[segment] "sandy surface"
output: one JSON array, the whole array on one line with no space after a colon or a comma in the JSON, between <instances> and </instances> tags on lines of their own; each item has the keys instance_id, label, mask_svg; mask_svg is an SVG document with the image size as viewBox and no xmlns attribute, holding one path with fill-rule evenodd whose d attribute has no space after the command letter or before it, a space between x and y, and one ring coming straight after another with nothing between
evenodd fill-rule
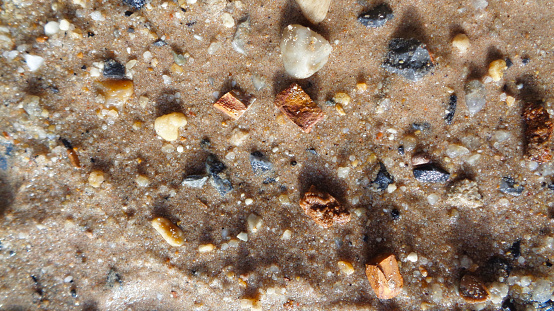
<instances>
[{"instance_id":1,"label":"sandy surface","mask_svg":"<svg viewBox=\"0 0 554 311\"><path fill-rule=\"evenodd\" d=\"M10 0L1 2L0 25L9 29L0 52L0 129L4 134L0 139L0 310L234 310L256 307L266 310L496 310L512 298L513 310L536 310L552 297L554 278L553 192L550 188L554 165L525 162L521 112L524 102L541 100L552 115L554 76L554 13L552 1L489 1L487 8L476 9L473 1L389 1L396 17L380 28L365 28L355 18L374 3L334 0L326 19L314 28L334 46L329 61L316 75L298 82L326 114L309 135L301 131L272 105L276 94L295 81L284 72L278 49L282 27L294 23L309 25L293 1L200 1L180 8L176 3L155 1L137 12L115 0L70 2ZM437 64L433 71L415 83L381 69L390 38L412 36L427 44ZM349 224L323 229L306 216L297 203L312 183L329 192L348 208L353 216ZM388 251L397 256L404 279L403 293L391 300L377 300L363 271L372 258ZM138 61L127 73L135 92L126 104L111 112L96 83L105 80L94 65L112 57L123 64ZM184 175L203 173L204 163L210 152L224 162L234 190L223 197L207 183L201 190L180 186ZM213 108L212 103L235 85L258 99L236 122ZM426 153L452 175L447 183L430 184L418 182L412 174L411 157L418 150ZM447 192L453 181L465 177L476 181L483 198L483 207L470 208L447 203ZM459 280L466 270L480 273L491 294L486 303L470 304L458 295ZM153 128L155 118L170 112L182 112L189 118L179 140L168 143L157 136ZM472 77L486 81L487 105L472 117L464 103L464 83ZM164 216L179 224L187 238L182 247L169 246L149 223L156 216ZM230 47L236 27L225 28L220 17L226 11L238 22L249 15L251 25L244 56ZM394 177L396 189L377 193L370 188L371 172L380 161ZM262 151L273 163L273 170L264 176L254 176L248 159L252 151ZM513 64L498 83L487 80L488 63L499 58L509 58ZM512 266L510 277L488 277L487 263L493 256ZM343 116L324 102L340 90L353 97ZM520 196L499 192L500 180L509 175L526 187ZM451 39L461 31L469 36L472 45L464 56L452 48ZM451 91L460 98L452 126L444 123L444 114ZM42 38L46 22L68 20L70 29ZM60 137L73 144L82 166L73 167ZM24 60L26 53L43 57L45 63L33 73ZM416 138L417 148L402 155L397 150L408 134ZM264 219L258 232L248 232L246 218L253 213ZM175 66L172 51L191 54L181 73ZM89 173L102 170L105 180L98 188L88 184ZM239 147L228 141L238 128L250 134ZM338 260L350 261L356 271L349 276L339 271ZM446 150L454 144L463 145L468 153L450 157ZM428 122L431 128L416 133L410 124ZM222 45L212 56L206 53L212 41ZM200 254L198 247L212 243L216 250ZM356 82L367 82L366 92L357 92ZM265 84L259 91L253 86L253 76ZM136 177L145 175L149 185L138 185ZM39 96L38 106L29 105L30 95ZM235 238L240 232L248 233L248 242ZM503 99L508 95L517 99L511 107ZM281 239L286 229L292 232L289 240ZM169 45L152 45L160 37ZM395 208L401 216L395 220L390 213ZM512 245L520 240L520 256ZM417 254L417 261L406 260L411 253Z\"/></svg>"}]
</instances>

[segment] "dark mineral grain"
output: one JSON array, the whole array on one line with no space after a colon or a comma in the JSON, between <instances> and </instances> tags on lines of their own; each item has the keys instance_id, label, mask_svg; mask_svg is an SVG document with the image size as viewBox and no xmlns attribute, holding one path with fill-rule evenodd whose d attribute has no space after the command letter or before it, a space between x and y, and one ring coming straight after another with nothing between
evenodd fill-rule
<instances>
[{"instance_id":1,"label":"dark mineral grain","mask_svg":"<svg viewBox=\"0 0 554 311\"><path fill-rule=\"evenodd\" d=\"M103 76L107 78L117 79L121 79L125 78L125 67L114 59L107 59L104 63Z\"/></svg>"},{"instance_id":2,"label":"dark mineral grain","mask_svg":"<svg viewBox=\"0 0 554 311\"><path fill-rule=\"evenodd\" d=\"M147 1L145 0L123 0L123 4L124 3L136 9L141 9L145 4L146 6Z\"/></svg>"},{"instance_id":3,"label":"dark mineral grain","mask_svg":"<svg viewBox=\"0 0 554 311\"><path fill-rule=\"evenodd\" d=\"M206 163L206 170L211 178L210 181L211 185L219 192L221 196L225 196L228 193L233 190L231 182L227 177L224 171L226 167L223 163L219 161L215 155L212 154L208 156Z\"/></svg>"},{"instance_id":4,"label":"dark mineral grain","mask_svg":"<svg viewBox=\"0 0 554 311\"><path fill-rule=\"evenodd\" d=\"M519 196L524 190L524 186L521 185L516 182L514 178L507 176L502 178L500 185L499 190L503 193L515 196Z\"/></svg>"},{"instance_id":5,"label":"dark mineral grain","mask_svg":"<svg viewBox=\"0 0 554 311\"><path fill-rule=\"evenodd\" d=\"M379 170L376 177L371 183L379 190L383 191L387 189L388 185L393 183L394 179L387 170L384 164L383 163L379 163Z\"/></svg>"},{"instance_id":6,"label":"dark mineral grain","mask_svg":"<svg viewBox=\"0 0 554 311\"><path fill-rule=\"evenodd\" d=\"M377 28L383 26L386 22L390 20L394 17L393 12L391 8L388 4L384 3L377 6L370 10L359 15L358 20L361 24L367 27Z\"/></svg>"},{"instance_id":7,"label":"dark mineral grain","mask_svg":"<svg viewBox=\"0 0 554 311\"><path fill-rule=\"evenodd\" d=\"M249 158L252 169L255 175L259 175L267 172L271 170L273 166L271 162L260 152L259 151L255 151L250 154Z\"/></svg>"},{"instance_id":8,"label":"dark mineral grain","mask_svg":"<svg viewBox=\"0 0 554 311\"><path fill-rule=\"evenodd\" d=\"M387 54L384 62L382 66L384 69L392 73L398 74L412 81L417 81L427 74L434 67L434 63L428 50L425 44L414 38L410 39L396 38L390 41Z\"/></svg>"},{"instance_id":9,"label":"dark mineral grain","mask_svg":"<svg viewBox=\"0 0 554 311\"><path fill-rule=\"evenodd\" d=\"M447 125L451 125L453 122L454 116L456 111L457 103L457 95L453 94L449 97L449 101L446 108L446 114L444 118L445 122Z\"/></svg>"},{"instance_id":10,"label":"dark mineral grain","mask_svg":"<svg viewBox=\"0 0 554 311\"><path fill-rule=\"evenodd\" d=\"M434 183L445 182L450 178L450 174L435 164L431 163L415 166L412 173L416 179L421 182L430 183Z\"/></svg>"}]
</instances>

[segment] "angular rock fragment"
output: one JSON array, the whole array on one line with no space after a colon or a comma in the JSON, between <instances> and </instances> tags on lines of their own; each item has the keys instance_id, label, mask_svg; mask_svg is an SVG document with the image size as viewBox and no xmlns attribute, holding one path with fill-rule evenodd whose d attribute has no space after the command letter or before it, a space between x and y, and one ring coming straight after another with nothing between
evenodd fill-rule
<instances>
[{"instance_id":1,"label":"angular rock fragment","mask_svg":"<svg viewBox=\"0 0 554 311\"><path fill-rule=\"evenodd\" d=\"M393 12L390 6L385 3L383 3L366 12L359 15L358 20L361 24L367 27L377 28L383 26L386 22L390 20L394 17Z\"/></svg>"},{"instance_id":2,"label":"angular rock fragment","mask_svg":"<svg viewBox=\"0 0 554 311\"><path fill-rule=\"evenodd\" d=\"M256 100L255 97L247 95L235 90L233 90L223 95L218 101L214 103L214 107L219 110L226 114L230 117L236 120L242 116L249 106Z\"/></svg>"},{"instance_id":3,"label":"angular rock fragment","mask_svg":"<svg viewBox=\"0 0 554 311\"><path fill-rule=\"evenodd\" d=\"M219 192L221 196L225 196L228 193L233 190L231 182L227 176L224 172L226 167L223 163L219 161L215 155L212 154L208 156L206 163L206 169L210 177L210 182L213 187Z\"/></svg>"},{"instance_id":4,"label":"angular rock fragment","mask_svg":"<svg viewBox=\"0 0 554 311\"><path fill-rule=\"evenodd\" d=\"M319 191L313 184L308 191L304 195L304 196L299 203L304 212L314 220L320 227L328 228L336 224L344 224L350 222L351 216L347 209L342 206L334 197L327 193Z\"/></svg>"},{"instance_id":5,"label":"angular rock fragment","mask_svg":"<svg viewBox=\"0 0 554 311\"><path fill-rule=\"evenodd\" d=\"M469 112L469 115L472 116L482 110L486 103L486 92L484 84L478 80L470 80L465 86L465 102Z\"/></svg>"},{"instance_id":6,"label":"angular rock fragment","mask_svg":"<svg viewBox=\"0 0 554 311\"><path fill-rule=\"evenodd\" d=\"M403 279L400 273L397 261L394 255L390 255L386 256L382 256L374 260L374 264L366 265L366 275L373 290L379 299L390 299L395 297L402 292L403 284Z\"/></svg>"},{"instance_id":7,"label":"angular rock fragment","mask_svg":"<svg viewBox=\"0 0 554 311\"><path fill-rule=\"evenodd\" d=\"M332 51L332 48L328 41L319 34L306 27L295 24L286 27L283 31L283 35L280 43L281 55L286 72L291 76L298 79L304 79L310 77L318 71L327 63L329 56Z\"/></svg>"},{"instance_id":8,"label":"angular rock fragment","mask_svg":"<svg viewBox=\"0 0 554 311\"><path fill-rule=\"evenodd\" d=\"M324 117L324 114L320 107L312 101L308 94L307 95L297 83L293 83L292 85L278 94L275 100L276 107L280 109L283 114L301 128L304 132L309 133L314 125Z\"/></svg>"},{"instance_id":9,"label":"angular rock fragment","mask_svg":"<svg viewBox=\"0 0 554 311\"><path fill-rule=\"evenodd\" d=\"M483 205L482 195L479 192L478 186L476 182L466 179L464 179L459 181L452 185L448 192L447 197L447 203L454 206L463 207L473 208L482 207Z\"/></svg>"},{"instance_id":10,"label":"angular rock fragment","mask_svg":"<svg viewBox=\"0 0 554 311\"><path fill-rule=\"evenodd\" d=\"M312 23L317 24L324 20L326 16L330 6L331 0L296 0L297 4L299 5L304 16Z\"/></svg>"},{"instance_id":11,"label":"angular rock fragment","mask_svg":"<svg viewBox=\"0 0 554 311\"><path fill-rule=\"evenodd\" d=\"M416 179L421 182L432 183L446 182L450 176L450 174L435 164L431 163L420 165L413 168L413 174Z\"/></svg>"},{"instance_id":12,"label":"angular rock fragment","mask_svg":"<svg viewBox=\"0 0 554 311\"><path fill-rule=\"evenodd\" d=\"M233 39L231 43L232 48L237 52L241 54L246 55L246 44L248 35L250 31L250 19L248 15L246 17L239 21Z\"/></svg>"},{"instance_id":13,"label":"angular rock fragment","mask_svg":"<svg viewBox=\"0 0 554 311\"><path fill-rule=\"evenodd\" d=\"M525 156L527 160L543 163L552 160L551 147L551 139L554 126L549 114L544 107L538 104L527 104L524 109L523 114L525 125L525 139L526 141Z\"/></svg>"},{"instance_id":14,"label":"angular rock fragment","mask_svg":"<svg viewBox=\"0 0 554 311\"><path fill-rule=\"evenodd\" d=\"M209 177L208 176L196 175L189 175L191 176L187 176L183 179L182 184L183 186L187 186L193 188L202 188L205 184L207 181Z\"/></svg>"},{"instance_id":15,"label":"angular rock fragment","mask_svg":"<svg viewBox=\"0 0 554 311\"><path fill-rule=\"evenodd\" d=\"M104 62L103 76L109 78L117 79L121 79L125 78L125 67L114 59L109 59Z\"/></svg>"},{"instance_id":16,"label":"angular rock fragment","mask_svg":"<svg viewBox=\"0 0 554 311\"><path fill-rule=\"evenodd\" d=\"M145 0L123 0L123 4L124 3L136 9L141 9L145 4L146 6L147 1Z\"/></svg>"},{"instance_id":17,"label":"angular rock fragment","mask_svg":"<svg viewBox=\"0 0 554 311\"><path fill-rule=\"evenodd\" d=\"M447 105L446 112L444 119L447 125L451 125L453 121L456 110L457 104L457 95L453 94L449 97L449 101Z\"/></svg>"},{"instance_id":18,"label":"angular rock fragment","mask_svg":"<svg viewBox=\"0 0 554 311\"><path fill-rule=\"evenodd\" d=\"M417 81L431 71L435 64L425 44L414 38L410 39L396 38L390 41L387 54L384 62L382 66L384 69L392 73L398 74L412 81Z\"/></svg>"},{"instance_id":19,"label":"angular rock fragment","mask_svg":"<svg viewBox=\"0 0 554 311\"><path fill-rule=\"evenodd\" d=\"M515 196L519 196L524 190L524 186L517 183L515 179L511 177L507 176L506 176L504 177L503 177L500 183L499 190L503 193Z\"/></svg>"},{"instance_id":20,"label":"angular rock fragment","mask_svg":"<svg viewBox=\"0 0 554 311\"><path fill-rule=\"evenodd\" d=\"M462 298L468 302L472 303L476 303L485 301L489 298L489 293L480 279L475 276L469 274L465 274L460 281L459 289L459 293Z\"/></svg>"},{"instance_id":21,"label":"angular rock fragment","mask_svg":"<svg viewBox=\"0 0 554 311\"><path fill-rule=\"evenodd\" d=\"M385 191L390 184L394 183L394 179L392 175L388 172L384 164L380 162L379 165L379 170L376 177L375 178L371 183L373 185L379 190L381 191Z\"/></svg>"},{"instance_id":22,"label":"angular rock fragment","mask_svg":"<svg viewBox=\"0 0 554 311\"><path fill-rule=\"evenodd\" d=\"M271 170L273 168L272 164L261 152L257 151L255 151L250 154L249 158L252 169L255 175L259 175Z\"/></svg>"}]
</instances>

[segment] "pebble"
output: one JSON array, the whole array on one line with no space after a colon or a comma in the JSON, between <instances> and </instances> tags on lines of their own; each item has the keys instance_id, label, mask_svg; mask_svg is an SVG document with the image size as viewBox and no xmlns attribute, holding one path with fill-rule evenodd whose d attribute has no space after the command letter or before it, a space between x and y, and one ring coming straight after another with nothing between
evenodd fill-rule
<instances>
[{"instance_id":1,"label":"pebble","mask_svg":"<svg viewBox=\"0 0 554 311\"><path fill-rule=\"evenodd\" d=\"M379 164L379 170L376 177L371 183L371 184L375 186L378 190L383 191L387 190L388 186L393 183L394 183L394 179L387 170L385 166L381 161Z\"/></svg>"},{"instance_id":2,"label":"pebble","mask_svg":"<svg viewBox=\"0 0 554 311\"><path fill-rule=\"evenodd\" d=\"M44 62L44 58L41 57L36 55L29 54L25 54L24 57L26 64L30 71L33 72L37 71L43 64Z\"/></svg>"},{"instance_id":3,"label":"pebble","mask_svg":"<svg viewBox=\"0 0 554 311\"><path fill-rule=\"evenodd\" d=\"M375 28L384 26L389 20L393 19L394 15L392 10L390 6L385 3L381 3L383 4L378 5L372 9L358 16L358 20L363 26Z\"/></svg>"},{"instance_id":4,"label":"pebble","mask_svg":"<svg viewBox=\"0 0 554 311\"><path fill-rule=\"evenodd\" d=\"M141 9L145 4L146 6L147 1L145 0L123 0L123 4L124 3L136 9Z\"/></svg>"},{"instance_id":5,"label":"pebble","mask_svg":"<svg viewBox=\"0 0 554 311\"><path fill-rule=\"evenodd\" d=\"M50 36L51 36L59 32L60 28L60 24L58 22L54 21L49 21L51 22L46 23L44 27L44 31L45 35Z\"/></svg>"},{"instance_id":6,"label":"pebble","mask_svg":"<svg viewBox=\"0 0 554 311\"><path fill-rule=\"evenodd\" d=\"M411 252L411 253L407 255L406 260L414 263L417 262L418 258L418 257L417 253L413 252Z\"/></svg>"},{"instance_id":7,"label":"pebble","mask_svg":"<svg viewBox=\"0 0 554 311\"><path fill-rule=\"evenodd\" d=\"M239 146L243 144L245 140L249 137L249 132L245 130L242 130L237 128L233 130L229 139L229 143L233 144L231 145Z\"/></svg>"},{"instance_id":8,"label":"pebble","mask_svg":"<svg viewBox=\"0 0 554 311\"><path fill-rule=\"evenodd\" d=\"M233 39L231 43L232 48L237 52L241 54L246 55L246 44L248 35L250 31L250 19L251 18L247 17L239 21Z\"/></svg>"},{"instance_id":9,"label":"pebble","mask_svg":"<svg viewBox=\"0 0 554 311\"><path fill-rule=\"evenodd\" d=\"M258 151L255 151L250 154L249 158L252 169L255 175L260 175L265 173L271 170L273 167L272 163L266 158L264 154Z\"/></svg>"},{"instance_id":10,"label":"pebble","mask_svg":"<svg viewBox=\"0 0 554 311\"><path fill-rule=\"evenodd\" d=\"M470 153L469 149L462 145L456 144L450 144L446 150L447 157L454 158L462 156L467 155Z\"/></svg>"},{"instance_id":11,"label":"pebble","mask_svg":"<svg viewBox=\"0 0 554 311\"><path fill-rule=\"evenodd\" d=\"M464 179L454 183L449 190L447 194L447 203L451 205L459 207L477 208L483 206L483 198L479 191L477 183L468 179Z\"/></svg>"},{"instance_id":12,"label":"pebble","mask_svg":"<svg viewBox=\"0 0 554 311\"><path fill-rule=\"evenodd\" d=\"M446 182L450 178L450 174L435 164L429 163L421 165L413 168L413 174L416 179L421 182L432 183Z\"/></svg>"},{"instance_id":13,"label":"pebble","mask_svg":"<svg viewBox=\"0 0 554 311\"><path fill-rule=\"evenodd\" d=\"M173 141L179 139L179 129L187 124L187 120L184 114L179 112L175 112L173 113L167 114L157 118L154 123L154 127L156 134L166 141Z\"/></svg>"},{"instance_id":14,"label":"pebble","mask_svg":"<svg viewBox=\"0 0 554 311\"><path fill-rule=\"evenodd\" d=\"M114 59L108 59L104 61L103 75L104 77L116 79L121 79L125 78L125 67Z\"/></svg>"},{"instance_id":15,"label":"pebble","mask_svg":"<svg viewBox=\"0 0 554 311\"><path fill-rule=\"evenodd\" d=\"M235 26L235 22L233 18L229 13L226 12L221 15L221 19L224 27L229 28L231 28Z\"/></svg>"},{"instance_id":16,"label":"pebble","mask_svg":"<svg viewBox=\"0 0 554 311\"><path fill-rule=\"evenodd\" d=\"M209 177L208 176L196 175L191 175L186 177L185 177L183 181L182 182L182 186L187 186L193 188L202 188L205 184L207 181Z\"/></svg>"},{"instance_id":17,"label":"pebble","mask_svg":"<svg viewBox=\"0 0 554 311\"><path fill-rule=\"evenodd\" d=\"M141 187L147 187L150 183L148 177L141 175L140 175L135 178L135 182Z\"/></svg>"},{"instance_id":18,"label":"pebble","mask_svg":"<svg viewBox=\"0 0 554 311\"><path fill-rule=\"evenodd\" d=\"M392 73L398 74L412 81L417 81L430 72L435 65L432 60L429 52L425 44L414 38L410 39L396 38L389 42L388 52L382 67L386 70Z\"/></svg>"},{"instance_id":19,"label":"pebble","mask_svg":"<svg viewBox=\"0 0 554 311\"><path fill-rule=\"evenodd\" d=\"M300 7L301 11L306 18L313 24L317 24L324 20L326 16L330 6L331 0L296 0L296 2Z\"/></svg>"},{"instance_id":20,"label":"pebble","mask_svg":"<svg viewBox=\"0 0 554 311\"><path fill-rule=\"evenodd\" d=\"M452 43L453 47L457 49L459 53L464 54L466 53L470 46L470 41L466 34L458 34L453 38Z\"/></svg>"},{"instance_id":21,"label":"pebble","mask_svg":"<svg viewBox=\"0 0 554 311\"><path fill-rule=\"evenodd\" d=\"M515 196L519 196L524 190L524 186L517 183L514 178L508 176L504 177L503 177L500 183L499 190L503 193Z\"/></svg>"},{"instance_id":22,"label":"pebble","mask_svg":"<svg viewBox=\"0 0 554 311\"><path fill-rule=\"evenodd\" d=\"M198 250L199 253L204 253L213 252L211 251L215 250L215 245L210 243L211 244L205 244L199 245Z\"/></svg>"},{"instance_id":23,"label":"pebble","mask_svg":"<svg viewBox=\"0 0 554 311\"><path fill-rule=\"evenodd\" d=\"M104 174L102 171L98 171L97 169L97 171L93 171L89 174L88 181L89 185L90 185L95 188L98 188L104 181Z\"/></svg>"},{"instance_id":24,"label":"pebble","mask_svg":"<svg viewBox=\"0 0 554 311\"><path fill-rule=\"evenodd\" d=\"M338 92L334 95L333 99L334 103L342 105L347 106L350 104L351 100L351 98L347 93L343 92Z\"/></svg>"},{"instance_id":25,"label":"pebble","mask_svg":"<svg viewBox=\"0 0 554 311\"><path fill-rule=\"evenodd\" d=\"M492 61L489 66L488 71L490 77L495 81L500 81L504 75L504 71L508 68L505 60L501 59L497 59L499 60Z\"/></svg>"},{"instance_id":26,"label":"pebble","mask_svg":"<svg viewBox=\"0 0 554 311\"><path fill-rule=\"evenodd\" d=\"M350 275L354 273L355 271L354 267L353 266L350 262L341 260L337 262L340 272L346 275Z\"/></svg>"},{"instance_id":27,"label":"pebble","mask_svg":"<svg viewBox=\"0 0 554 311\"><path fill-rule=\"evenodd\" d=\"M451 96L450 94L448 105L447 103L446 113L444 118L445 122L448 125L452 125L455 114L457 105L457 96L456 94L452 94Z\"/></svg>"},{"instance_id":28,"label":"pebble","mask_svg":"<svg viewBox=\"0 0 554 311\"><path fill-rule=\"evenodd\" d=\"M109 80L100 82L96 84L100 92L104 95L106 100L106 104L120 106L127 102L131 97L134 93L133 82L129 80L114 80Z\"/></svg>"},{"instance_id":29,"label":"pebble","mask_svg":"<svg viewBox=\"0 0 554 311\"><path fill-rule=\"evenodd\" d=\"M292 231L288 229L284 231L281 238L283 240L288 240L290 239L292 235Z\"/></svg>"},{"instance_id":30,"label":"pebble","mask_svg":"<svg viewBox=\"0 0 554 311\"><path fill-rule=\"evenodd\" d=\"M468 82L465 86L465 102L469 112L470 116L473 116L483 109L486 103L486 92L484 84L478 80L475 79Z\"/></svg>"},{"instance_id":31,"label":"pebble","mask_svg":"<svg viewBox=\"0 0 554 311\"><path fill-rule=\"evenodd\" d=\"M392 299L401 293L403 288L403 279L400 273L397 261L394 255L390 255L390 256L383 258L382 257L375 260L377 264L366 265L366 275L373 291L379 299Z\"/></svg>"},{"instance_id":32,"label":"pebble","mask_svg":"<svg viewBox=\"0 0 554 311\"><path fill-rule=\"evenodd\" d=\"M244 232L242 232L238 234L237 237L240 240L245 242L248 241L248 234Z\"/></svg>"},{"instance_id":33,"label":"pebble","mask_svg":"<svg viewBox=\"0 0 554 311\"><path fill-rule=\"evenodd\" d=\"M427 196L427 200L430 205L435 205L439 200L440 199L438 195L434 194L431 194Z\"/></svg>"},{"instance_id":34,"label":"pebble","mask_svg":"<svg viewBox=\"0 0 554 311\"><path fill-rule=\"evenodd\" d=\"M226 170L226 166L218 160L216 156L210 153L206 161L206 170L210 176L210 182L213 187L219 192L221 196L225 196L228 193L233 190L233 187L230 180L229 180L224 172Z\"/></svg>"},{"instance_id":35,"label":"pebble","mask_svg":"<svg viewBox=\"0 0 554 311\"><path fill-rule=\"evenodd\" d=\"M298 79L302 79L310 77L322 68L327 63L329 56L332 51L332 48L328 41L319 34L306 27L297 24L286 26L283 32L283 36L280 44L281 54L286 72L291 76Z\"/></svg>"},{"instance_id":36,"label":"pebble","mask_svg":"<svg viewBox=\"0 0 554 311\"><path fill-rule=\"evenodd\" d=\"M185 237L183 231L169 220L165 218L160 217L153 219L151 223L155 230L163 237L166 242L172 246L179 246L183 245L185 241Z\"/></svg>"},{"instance_id":37,"label":"pebble","mask_svg":"<svg viewBox=\"0 0 554 311\"><path fill-rule=\"evenodd\" d=\"M69 29L71 24L70 24L68 20L64 19L63 19L59 21L59 29L63 31L68 31Z\"/></svg>"},{"instance_id":38,"label":"pebble","mask_svg":"<svg viewBox=\"0 0 554 311\"><path fill-rule=\"evenodd\" d=\"M262 218L255 214L250 214L247 219L247 223L249 232L254 233L256 233L261 227L263 223L263 222Z\"/></svg>"}]
</instances>

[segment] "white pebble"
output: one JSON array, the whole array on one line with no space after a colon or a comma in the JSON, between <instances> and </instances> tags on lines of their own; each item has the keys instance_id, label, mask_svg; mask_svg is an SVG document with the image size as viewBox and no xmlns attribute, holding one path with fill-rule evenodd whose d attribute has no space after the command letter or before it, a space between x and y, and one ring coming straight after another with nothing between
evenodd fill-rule
<instances>
[{"instance_id":1,"label":"white pebble","mask_svg":"<svg viewBox=\"0 0 554 311\"><path fill-rule=\"evenodd\" d=\"M43 58L39 56L28 54L24 55L25 61L28 67L31 72L35 72L37 70L42 66L44 62L44 58Z\"/></svg>"},{"instance_id":2,"label":"white pebble","mask_svg":"<svg viewBox=\"0 0 554 311\"><path fill-rule=\"evenodd\" d=\"M347 178L350 171L350 167L339 167L337 170L337 176L340 178Z\"/></svg>"},{"instance_id":3,"label":"white pebble","mask_svg":"<svg viewBox=\"0 0 554 311\"><path fill-rule=\"evenodd\" d=\"M439 196L435 194L430 194L427 198L429 204L431 205L435 205L439 200Z\"/></svg>"},{"instance_id":4,"label":"white pebble","mask_svg":"<svg viewBox=\"0 0 554 311\"><path fill-rule=\"evenodd\" d=\"M227 28L231 28L235 26L235 22L231 14L227 13L223 13L221 16L221 18L223 25Z\"/></svg>"},{"instance_id":5,"label":"white pebble","mask_svg":"<svg viewBox=\"0 0 554 311\"><path fill-rule=\"evenodd\" d=\"M148 177L141 175L140 175L135 178L135 182L141 187L147 187L149 184L150 183Z\"/></svg>"},{"instance_id":6,"label":"white pebble","mask_svg":"<svg viewBox=\"0 0 554 311\"><path fill-rule=\"evenodd\" d=\"M470 116L472 116L482 110L486 103L486 93L485 86L478 80L471 80L466 84L465 89L465 100Z\"/></svg>"},{"instance_id":7,"label":"white pebble","mask_svg":"<svg viewBox=\"0 0 554 311\"><path fill-rule=\"evenodd\" d=\"M199 245L198 249L199 253L205 253L213 251L215 248L216 247L212 244L202 244L204 245Z\"/></svg>"},{"instance_id":8,"label":"white pebble","mask_svg":"<svg viewBox=\"0 0 554 311\"><path fill-rule=\"evenodd\" d=\"M91 18L95 21L104 21L105 19L101 12L97 11L93 11L90 15Z\"/></svg>"},{"instance_id":9,"label":"white pebble","mask_svg":"<svg viewBox=\"0 0 554 311\"><path fill-rule=\"evenodd\" d=\"M68 277L64 278L64 283L71 283L69 282L73 281L73 277L71 276L66 276Z\"/></svg>"},{"instance_id":10,"label":"white pebble","mask_svg":"<svg viewBox=\"0 0 554 311\"><path fill-rule=\"evenodd\" d=\"M45 23L44 29L45 35L50 36L51 36L57 33L60 29L60 25L58 22L54 21L51 21L46 24Z\"/></svg>"},{"instance_id":11,"label":"white pebble","mask_svg":"<svg viewBox=\"0 0 554 311\"><path fill-rule=\"evenodd\" d=\"M237 237L239 240L244 241L246 241L244 242L248 241L248 234L244 232L242 232L238 234Z\"/></svg>"},{"instance_id":12,"label":"white pebble","mask_svg":"<svg viewBox=\"0 0 554 311\"><path fill-rule=\"evenodd\" d=\"M247 219L248 228L250 232L255 233L260 229L263 223L262 218L254 214L250 214Z\"/></svg>"},{"instance_id":13,"label":"white pebble","mask_svg":"<svg viewBox=\"0 0 554 311\"><path fill-rule=\"evenodd\" d=\"M417 253L413 252L411 252L406 258L407 261L413 262L417 262L418 258L418 257Z\"/></svg>"},{"instance_id":14,"label":"white pebble","mask_svg":"<svg viewBox=\"0 0 554 311\"><path fill-rule=\"evenodd\" d=\"M59 29L63 31L65 31L69 30L71 24L65 19L63 19L59 21Z\"/></svg>"},{"instance_id":15,"label":"white pebble","mask_svg":"<svg viewBox=\"0 0 554 311\"><path fill-rule=\"evenodd\" d=\"M465 155L469 154L470 152L467 148L461 145L455 144L450 144L447 149L446 152L446 153L450 158L454 158Z\"/></svg>"},{"instance_id":16,"label":"white pebble","mask_svg":"<svg viewBox=\"0 0 554 311\"><path fill-rule=\"evenodd\" d=\"M292 232L292 231L287 229L287 230L284 231L282 236L281 239L284 240L289 240L291 238Z\"/></svg>"},{"instance_id":17,"label":"white pebble","mask_svg":"<svg viewBox=\"0 0 554 311\"><path fill-rule=\"evenodd\" d=\"M245 199L245 204L248 205L252 204L253 202L253 200L249 198Z\"/></svg>"},{"instance_id":18,"label":"white pebble","mask_svg":"<svg viewBox=\"0 0 554 311\"><path fill-rule=\"evenodd\" d=\"M318 71L327 63L329 56L332 51L332 48L328 41L320 35L309 28L297 24L287 26L284 31L280 45L282 58L286 72L293 77L300 79L308 78Z\"/></svg>"}]
</instances>

